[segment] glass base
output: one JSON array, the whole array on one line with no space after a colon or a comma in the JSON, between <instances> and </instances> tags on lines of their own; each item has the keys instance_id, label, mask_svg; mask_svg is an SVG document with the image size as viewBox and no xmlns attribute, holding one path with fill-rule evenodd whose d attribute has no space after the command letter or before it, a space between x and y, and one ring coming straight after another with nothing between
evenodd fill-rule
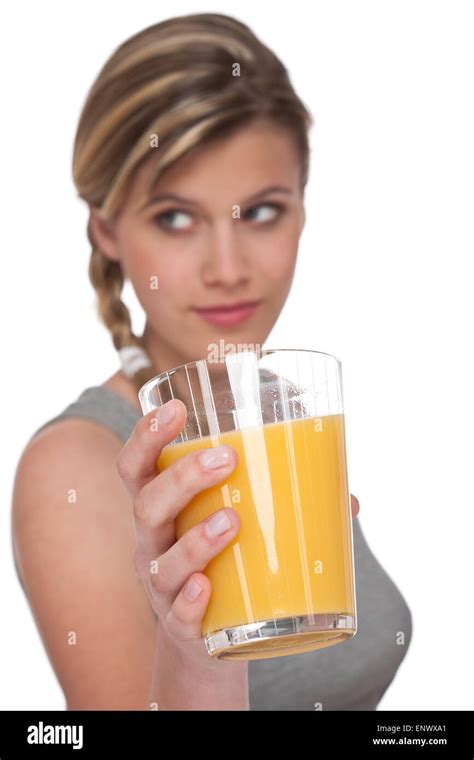
<instances>
[{"instance_id":1,"label":"glass base","mask_svg":"<svg viewBox=\"0 0 474 760\"><path fill-rule=\"evenodd\" d=\"M208 653L220 660L261 659L296 654L330 646L345 641L354 636L357 630L355 616L341 613L342 614L317 614L274 619L241 625L209 633L204 638Z\"/></svg>"}]
</instances>

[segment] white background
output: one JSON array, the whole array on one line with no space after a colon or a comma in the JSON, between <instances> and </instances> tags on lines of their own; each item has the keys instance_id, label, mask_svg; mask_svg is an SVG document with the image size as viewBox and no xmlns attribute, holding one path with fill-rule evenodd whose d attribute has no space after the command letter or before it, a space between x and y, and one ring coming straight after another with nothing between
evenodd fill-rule
<instances>
[{"instance_id":1,"label":"white background","mask_svg":"<svg viewBox=\"0 0 474 760\"><path fill-rule=\"evenodd\" d=\"M406 598L413 615L414 631L408 654L378 709L474 709L472 692L474 609L472 604L473 510L473 427L472 290L474 171L474 3L430 0L290 2L175 2L171 4L102 2L3 4L0 27L3 114L1 125L2 259L1 263L3 471L1 481L0 570L2 618L0 629L0 709L64 709L64 700L14 572L10 539L11 492L16 465L25 443L36 428L71 402L85 387L102 382L119 367L111 341L94 312L94 294L86 276L90 251L85 232L86 211L73 186L70 169L74 131L87 89L114 48L136 31L172 15L204 11L229 13L248 24L286 63L297 91L313 113L312 164L306 202L307 218L293 290L266 346L312 348L337 355L342 359L350 491L360 499L362 527L370 547ZM128 291L136 330L143 318Z\"/></svg>"}]
</instances>

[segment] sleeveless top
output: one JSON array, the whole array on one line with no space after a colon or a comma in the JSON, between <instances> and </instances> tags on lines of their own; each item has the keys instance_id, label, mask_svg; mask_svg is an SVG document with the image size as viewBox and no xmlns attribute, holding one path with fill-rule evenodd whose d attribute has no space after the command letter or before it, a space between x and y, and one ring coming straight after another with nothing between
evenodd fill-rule
<instances>
[{"instance_id":1,"label":"sleeveless top","mask_svg":"<svg viewBox=\"0 0 474 760\"><path fill-rule=\"evenodd\" d=\"M250 710L374 710L394 678L410 644L412 633L412 618L410 610L399 590L371 551L365 539L359 516L352 520L353 532L357 614L357 632L350 640L320 650L259 660L248 660ZM125 398L107 386L93 386L85 389L77 399L56 416L37 429L32 438L49 425L64 418L79 417L91 419L110 429L125 443L141 415Z\"/></svg>"}]
</instances>

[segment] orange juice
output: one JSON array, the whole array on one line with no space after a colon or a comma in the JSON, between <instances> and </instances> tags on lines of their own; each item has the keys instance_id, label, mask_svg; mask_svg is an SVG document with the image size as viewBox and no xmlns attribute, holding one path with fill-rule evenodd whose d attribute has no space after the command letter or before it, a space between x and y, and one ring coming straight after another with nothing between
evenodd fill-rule
<instances>
[{"instance_id":1,"label":"orange juice","mask_svg":"<svg viewBox=\"0 0 474 760\"><path fill-rule=\"evenodd\" d=\"M230 445L237 450L238 463L227 479L197 495L180 513L175 521L177 539L193 526L224 506L234 508L240 515L240 529L234 540L206 566L205 572L212 584L212 593L202 624L202 635L252 623L304 616L324 622L321 629L249 643L242 647L242 656L248 659L290 654L330 645L350 638L355 632L355 601L351 514L347 478L344 414L336 414L261 425L166 446L156 462L161 471L186 453L220 444ZM340 630L330 626L338 615L347 616L348 626Z\"/></svg>"}]
</instances>

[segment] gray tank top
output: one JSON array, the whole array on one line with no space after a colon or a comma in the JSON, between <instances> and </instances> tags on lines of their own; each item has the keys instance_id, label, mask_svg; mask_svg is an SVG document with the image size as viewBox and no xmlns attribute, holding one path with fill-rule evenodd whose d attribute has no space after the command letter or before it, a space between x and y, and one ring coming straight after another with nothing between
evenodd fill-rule
<instances>
[{"instance_id":1,"label":"gray tank top","mask_svg":"<svg viewBox=\"0 0 474 760\"><path fill-rule=\"evenodd\" d=\"M410 610L399 590L372 553L361 530L360 516L353 520L354 554L358 627L356 635L347 641L328 648L294 655L249 661L249 694L251 710L374 710L393 680L406 653L412 637L412 618ZM39 428L32 437L49 425L62 419L73 417L89 418L112 430L123 443L127 440L141 414L124 398L107 386L92 386L83 391L77 400Z\"/></svg>"}]
</instances>

